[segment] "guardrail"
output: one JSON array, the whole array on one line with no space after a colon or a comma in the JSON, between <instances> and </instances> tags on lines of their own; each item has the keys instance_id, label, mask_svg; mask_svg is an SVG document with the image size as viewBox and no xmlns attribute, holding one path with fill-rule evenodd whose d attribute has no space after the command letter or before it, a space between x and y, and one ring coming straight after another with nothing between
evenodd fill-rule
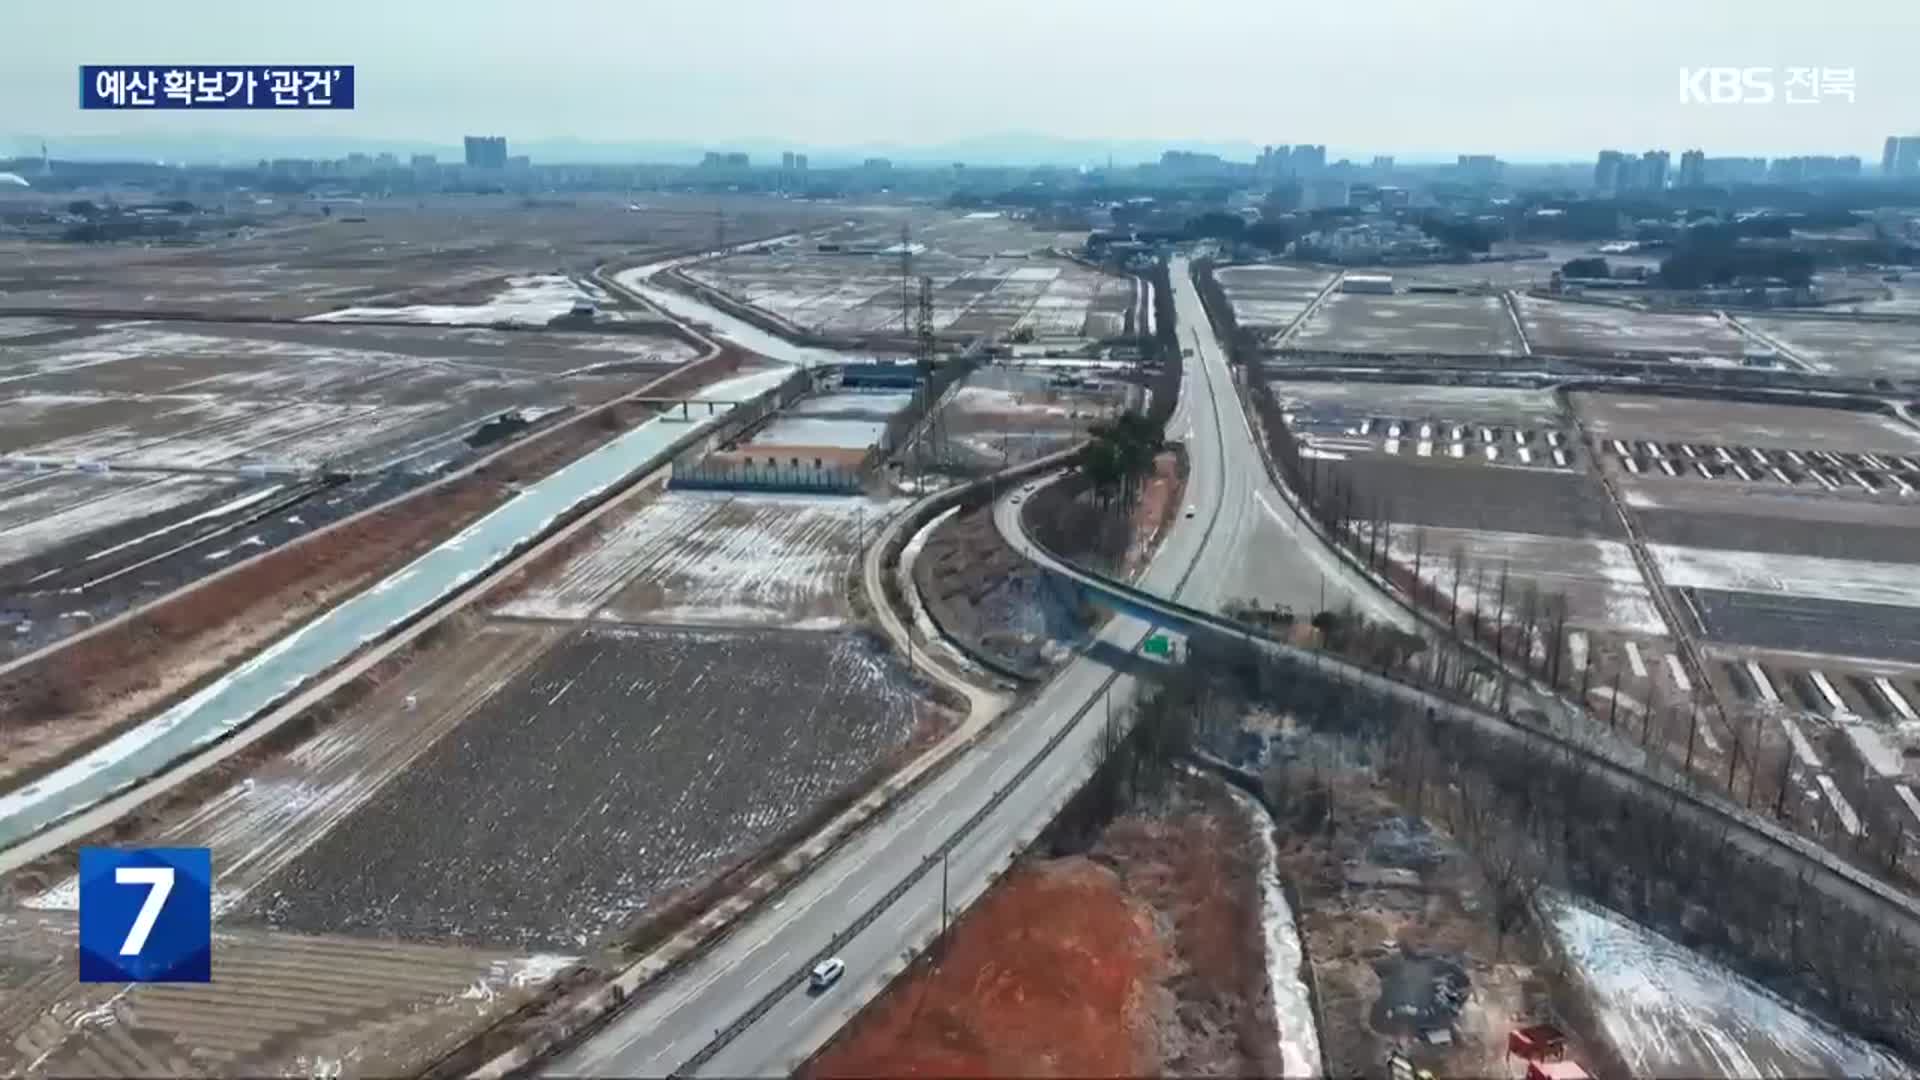
<instances>
[{"instance_id":1,"label":"guardrail","mask_svg":"<svg viewBox=\"0 0 1920 1080\"><path fill-rule=\"evenodd\" d=\"M1168 600L1069 561L1027 533L1027 540L1056 564L1050 568L1090 587L1249 645L1267 649L1354 684L1437 710L1446 709L1450 719L1464 719L1544 745L1551 752L1567 755L1610 776L1620 784L1644 790L1650 798L1682 802L1752 836L1756 840L1862 894L1905 923L1907 935L1920 941L1920 900L1864 872L1803 837L1779 827L1695 787L1691 777L1680 773L1677 780L1660 774L1667 771L1626 762L1579 741L1512 716L1504 716L1427 687L1372 670L1342 658L1277 640L1259 628Z\"/></svg>"}]
</instances>

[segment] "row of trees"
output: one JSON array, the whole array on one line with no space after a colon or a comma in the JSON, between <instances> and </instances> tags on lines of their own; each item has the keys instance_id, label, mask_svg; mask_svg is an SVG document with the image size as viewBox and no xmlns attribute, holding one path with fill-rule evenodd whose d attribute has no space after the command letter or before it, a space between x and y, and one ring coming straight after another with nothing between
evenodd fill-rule
<instances>
[{"instance_id":1,"label":"row of trees","mask_svg":"<svg viewBox=\"0 0 1920 1080\"><path fill-rule=\"evenodd\" d=\"M1770 988L1910 1056L1920 1056L1920 946L1851 889L1834 889L1831 879L1763 850L1729 842L1728 826L1674 801L1623 788L1596 775L1593 760L1546 742L1488 728L1371 693L1325 669L1253 648L1207 647L1203 642L1190 653L1189 730L1201 745L1228 751L1234 732L1205 707L1210 694L1290 715L1335 747L1329 757L1345 763L1369 763L1408 810L1442 823L1482 869L1491 889L1496 924L1504 933L1528 918L1543 884L1589 898L1721 959ZM1282 823L1318 828L1330 814L1328 786L1282 760L1265 778L1269 805Z\"/></svg>"}]
</instances>

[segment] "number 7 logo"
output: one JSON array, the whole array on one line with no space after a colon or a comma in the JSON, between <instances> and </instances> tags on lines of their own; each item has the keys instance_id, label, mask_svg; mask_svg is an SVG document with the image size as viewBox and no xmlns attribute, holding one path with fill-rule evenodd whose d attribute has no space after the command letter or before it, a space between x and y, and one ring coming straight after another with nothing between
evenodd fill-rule
<instances>
[{"instance_id":1,"label":"number 7 logo","mask_svg":"<svg viewBox=\"0 0 1920 1080\"><path fill-rule=\"evenodd\" d=\"M174 885L175 873L171 867L134 867L122 866L114 869L115 882L124 885L146 885L149 890L119 951L121 956L136 956L140 955Z\"/></svg>"},{"instance_id":2,"label":"number 7 logo","mask_svg":"<svg viewBox=\"0 0 1920 1080\"><path fill-rule=\"evenodd\" d=\"M208 848L113 849L84 847L80 853L80 980L90 982L207 982L211 975L211 860Z\"/></svg>"}]
</instances>

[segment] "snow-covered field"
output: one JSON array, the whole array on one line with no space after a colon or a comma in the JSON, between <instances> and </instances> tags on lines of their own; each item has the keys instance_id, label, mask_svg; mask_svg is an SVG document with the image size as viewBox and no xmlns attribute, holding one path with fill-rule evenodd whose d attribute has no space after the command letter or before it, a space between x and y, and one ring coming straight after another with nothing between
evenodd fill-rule
<instances>
[{"instance_id":1,"label":"snow-covered field","mask_svg":"<svg viewBox=\"0 0 1920 1080\"><path fill-rule=\"evenodd\" d=\"M936 332L1009 332L1023 326L1041 335L1098 336L1118 332L1120 316L1100 308L1124 311L1132 301L1132 280L1104 275L1076 264L1016 258L961 259L937 251L916 257L914 272L928 276L933 284L933 325ZM827 255L789 252L775 255L745 254L686 268L688 276L780 318L818 332L855 334L899 331L903 323L898 262L890 257ZM1125 293L1126 303L1101 304L1117 293Z\"/></svg>"},{"instance_id":2,"label":"snow-covered field","mask_svg":"<svg viewBox=\"0 0 1920 1080\"><path fill-rule=\"evenodd\" d=\"M574 620L588 618L665 623L777 626L823 629L842 625L838 599L857 553L862 533L870 536L894 506L856 498L672 492L641 507L591 549L573 558L548 579L502 607L497 614L528 618Z\"/></svg>"},{"instance_id":3,"label":"snow-covered field","mask_svg":"<svg viewBox=\"0 0 1920 1080\"><path fill-rule=\"evenodd\" d=\"M1519 533L1427 527L1419 529L1395 526L1389 544L1392 559L1412 568L1416 546L1424 540L1419 575L1447 598L1455 594L1453 551L1460 550L1465 560L1458 595L1462 612L1476 608L1491 619L1498 606L1499 575L1503 566L1510 572L1507 605L1510 620L1516 616L1526 582L1533 582L1542 597L1564 592L1569 604L1568 625L1596 630L1664 637L1668 631L1627 545L1622 542ZM1481 569L1478 589L1475 584L1475 565Z\"/></svg>"},{"instance_id":4,"label":"snow-covered field","mask_svg":"<svg viewBox=\"0 0 1920 1080\"><path fill-rule=\"evenodd\" d=\"M489 325L502 322L528 326L544 326L553 319L571 311L576 301L595 299L570 279L562 275L541 274L506 278L507 288L482 304L458 305L413 305L402 307L353 307L308 317L306 322L397 321L452 325Z\"/></svg>"},{"instance_id":5,"label":"snow-covered field","mask_svg":"<svg viewBox=\"0 0 1920 1080\"><path fill-rule=\"evenodd\" d=\"M1564 349L1617 353L1632 352L1741 357L1748 351L1744 336L1710 316L1648 313L1598 304L1548 300L1522 294L1518 297L1519 313L1525 332L1536 351L1547 352Z\"/></svg>"},{"instance_id":6,"label":"snow-covered field","mask_svg":"<svg viewBox=\"0 0 1920 1080\"><path fill-rule=\"evenodd\" d=\"M1763 988L1668 939L1612 913L1561 894L1548 893L1540 900L1549 928L1583 982L1604 1033L1637 1076L1706 1076L1730 1078L1824 1076L1906 1077L1914 1071L1895 1058L1798 1009Z\"/></svg>"},{"instance_id":7,"label":"snow-covered field","mask_svg":"<svg viewBox=\"0 0 1920 1080\"><path fill-rule=\"evenodd\" d=\"M0 503L0 565L23 559L108 525L158 512L193 501L230 482L227 478L202 476L128 477L76 474L12 500Z\"/></svg>"},{"instance_id":8,"label":"snow-covered field","mask_svg":"<svg viewBox=\"0 0 1920 1080\"><path fill-rule=\"evenodd\" d=\"M1668 586L1768 593L1853 602L1920 607L1920 572L1913 564L1834 559L1821 557L1651 544L1647 546Z\"/></svg>"}]
</instances>

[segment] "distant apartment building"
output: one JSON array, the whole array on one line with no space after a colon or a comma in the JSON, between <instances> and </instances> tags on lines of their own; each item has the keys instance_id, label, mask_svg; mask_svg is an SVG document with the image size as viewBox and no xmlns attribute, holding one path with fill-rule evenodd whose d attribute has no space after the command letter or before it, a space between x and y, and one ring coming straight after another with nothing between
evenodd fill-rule
<instances>
[{"instance_id":1,"label":"distant apartment building","mask_svg":"<svg viewBox=\"0 0 1920 1080\"><path fill-rule=\"evenodd\" d=\"M1749 184L1763 182L1767 177L1768 159L1761 157L1715 157L1705 159L1702 166L1704 181L1709 184Z\"/></svg>"},{"instance_id":2,"label":"distant apartment building","mask_svg":"<svg viewBox=\"0 0 1920 1080\"><path fill-rule=\"evenodd\" d=\"M417 172L426 172L434 170L437 166L437 156L433 154L413 154L410 159L410 167Z\"/></svg>"},{"instance_id":3,"label":"distant apartment building","mask_svg":"<svg viewBox=\"0 0 1920 1080\"><path fill-rule=\"evenodd\" d=\"M496 136L466 136L464 140L465 164L471 168L504 168L507 163L507 145L504 137Z\"/></svg>"},{"instance_id":4,"label":"distant apartment building","mask_svg":"<svg viewBox=\"0 0 1920 1080\"><path fill-rule=\"evenodd\" d=\"M1789 184L1805 182L1856 178L1861 175L1863 164L1858 156L1798 156L1775 159L1771 164L1768 173L1768 180L1774 183Z\"/></svg>"},{"instance_id":5,"label":"distant apartment building","mask_svg":"<svg viewBox=\"0 0 1920 1080\"><path fill-rule=\"evenodd\" d=\"M1642 155L1641 188L1650 191L1663 191L1667 186L1670 163L1670 153L1664 150L1649 150Z\"/></svg>"},{"instance_id":6,"label":"distant apartment building","mask_svg":"<svg viewBox=\"0 0 1920 1080\"><path fill-rule=\"evenodd\" d=\"M749 154L742 152L725 152L705 151L700 167L711 169L745 169L749 167L750 161Z\"/></svg>"},{"instance_id":7,"label":"distant apartment building","mask_svg":"<svg viewBox=\"0 0 1920 1080\"><path fill-rule=\"evenodd\" d=\"M1375 173L1390 173L1394 170L1395 158L1391 155L1376 155L1372 158L1371 167Z\"/></svg>"},{"instance_id":8,"label":"distant apartment building","mask_svg":"<svg viewBox=\"0 0 1920 1080\"><path fill-rule=\"evenodd\" d=\"M1920 135L1890 136L1885 141L1881 170L1883 177L1909 177L1920 175Z\"/></svg>"},{"instance_id":9,"label":"distant apartment building","mask_svg":"<svg viewBox=\"0 0 1920 1080\"><path fill-rule=\"evenodd\" d=\"M1620 191L1622 166L1627 159L1625 154L1616 150L1601 150L1597 157L1593 179L1595 188L1604 192Z\"/></svg>"},{"instance_id":10,"label":"distant apartment building","mask_svg":"<svg viewBox=\"0 0 1920 1080\"><path fill-rule=\"evenodd\" d=\"M1289 159L1290 168L1293 175L1304 177L1316 175L1326 168L1326 147L1322 144L1300 144L1293 147Z\"/></svg>"},{"instance_id":11,"label":"distant apartment building","mask_svg":"<svg viewBox=\"0 0 1920 1080\"><path fill-rule=\"evenodd\" d=\"M1471 183L1491 183L1499 179L1502 169L1502 164L1495 155L1482 154L1464 155L1457 155L1456 170L1461 180Z\"/></svg>"},{"instance_id":12,"label":"distant apartment building","mask_svg":"<svg viewBox=\"0 0 1920 1080\"><path fill-rule=\"evenodd\" d=\"M1680 168L1676 180L1676 187L1690 188L1703 186L1706 182L1705 164L1706 160L1703 150L1692 149L1682 152Z\"/></svg>"},{"instance_id":13,"label":"distant apartment building","mask_svg":"<svg viewBox=\"0 0 1920 1080\"><path fill-rule=\"evenodd\" d=\"M804 153L796 153L793 155L794 161L793 169L796 171L806 171L808 168L808 155Z\"/></svg>"},{"instance_id":14,"label":"distant apartment building","mask_svg":"<svg viewBox=\"0 0 1920 1080\"><path fill-rule=\"evenodd\" d=\"M883 157L868 157L862 163L862 168L871 171L891 170L893 164L890 159Z\"/></svg>"}]
</instances>

